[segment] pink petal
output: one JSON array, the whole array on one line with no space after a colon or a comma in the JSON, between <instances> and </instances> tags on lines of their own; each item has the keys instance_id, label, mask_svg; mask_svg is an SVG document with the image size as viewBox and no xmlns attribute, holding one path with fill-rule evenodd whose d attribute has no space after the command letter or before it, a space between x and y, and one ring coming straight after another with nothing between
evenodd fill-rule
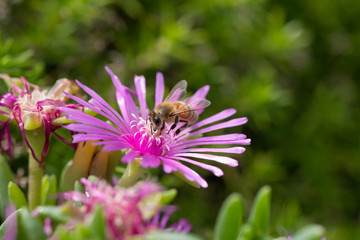
<instances>
[{"instance_id":1,"label":"pink petal","mask_svg":"<svg viewBox=\"0 0 360 240\"><path fill-rule=\"evenodd\" d=\"M114 85L116 88L116 95L118 104L122 114L124 118L127 122L130 122L132 118L131 114L134 114L137 118L138 116L138 111L136 106L132 98L127 90L127 88L122 85L121 82L115 74L107 67L105 67L106 70L109 74L110 75Z\"/></svg>"},{"instance_id":2,"label":"pink petal","mask_svg":"<svg viewBox=\"0 0 360 240\"><path fill-rule=\"evenodd\" d=\"M52 232L51 219L49 218L45 218L44 224L44 228L43 229L45 234L49 236Z\"/></svg>"},{"instance_id":3,"label":"pink petal","mask_svg":"<svg viewBox=\"0 0 360 240\"><path fill-rule=\"evenodd\" d=\"M230 120L226 122L221 123L205 128L201 129L197 131L192 132L187 135L183 136L181 139L186 137L187 138L197 135L213 131L225 128L228 128L237 126L245 124L247 122L247 118L243 117L245 118L239 118Z\"/></svg>"},{"instance_id":4,"label":"pink petal","mask_svg":"<svg viewBox=\"0 0 360 240\"><path fill-rule=\"evenodd\" d=\"M123 161L121 162L128 163L134 160L139 154L139 152L137 151L132 151L128 153L123 156L121 160Z\"/></svg>"},{"instance_id":5,"label":"pink petal","mask_svg":"<svg viewBox=\"0 0 360 240\"><path fill-rule=\"evenodd\" d=\"M223 171L219 168L218 167L203 163L186 158L180 157L174 157L174 159L187 162L200 167L207 170L211 171L215 176L219 177L223 175Z\"/></svg>"},{"instance_id":6,"label":"pink petal","mask_svg":"<svg viewBox=\"0 0 360 240\"><path fill-rule=\"evenodd\" d=\"M238 166L238 161L229 157L215 155L209 154L190 153L189 153L179 153L174 156L180 156L191 157L200 159L204 159L213 161L221 163L234 167Z\"/></svg>"},{"instance_id":7,"label":"pink petal","mask_svg":"<svg viewBox=\"0 0 360 240\"><path fill-rule=\"evenodd\" d=\"M88 100L90 101L88 102L92 104L96 107L102 110L102 113L99 113L104 116L105 116L104 112L110 117L106 117L115 124L114 125L118 126L120 128L124 131L129 131L129 126L119 114L115 114L117 115L112 114L112 112L103 107L102 107L101 103L94 99ZM118 115L118 117L116 116Z\"/></svg>"},{"instance_id":8,"label":"pink petal","mask_svg":"<svg viewBox=\"0 0 360 240\"><path fill-rule=\"evenodd\" d=\"M167 223L169 219L171 214L176 211L177 211L177 207L173 206L167 206L167 209L166 209L164 214L161 220L160 224L160 228L163 229L165 228Z\"/></svg>"},{"instance_id":9,"label":"pink petal","mask_svg":"<svg viewBox=\"0 0 360 240\"><path fill-rule=\"evenodd\" d=\"M163 162L163 168L164 172L168 174L172 172L177 170L178 169L173 166L174 165L169 165L165 162Z\"/></svg>"},{"instance_id":10,"label":"pink petal","mask_svg":"<svg viewBox=\"0 0 360 240\"><path fill-rule=\"evenodd\" d=\"M221 135L209 137L203 137L192 139L191 139L174 144L169 152L170 153L177 152L175 151L180 151L180 149L182 149L195 146L205 145L230 144L236 144L249 145L251 141L250 139L246 139L246 135L242 134L228 134L224 135Z\"/></svg>"},{"instance_id":11,"label":"pink petal","mask_svg":"<svg viewBox=\"0 0 360 240\"><path fill-rule=\"evenodd\" d=\"M225 119L235 114L237 110L233 109L226 109L216 114L193 125L189 127L182 132L183 134L188 132L211 123Z\"/></svg>"},{"instance_id":12,"label":"pink petal","mask_svg":"<svg viewBox=\"0 0 360 240\"><path fill-rule=\"evenodd\" d=\"M115 123L120 120L124 125L124 121L123 119L116 110L111 107L106 101L93 90L86 86L82 84L78 81L76 79L76 83L86 92L95 100L103 106L105 107L99 107L100 110L107 110L104 112L107 112L110 117L111 118L107 117L110 119ZM94 109L95 108L88 104L83 100L82 99L75 96L70 95L66 93L65 93L67 96L78 102L84 106L85 106L102 115L104 114L98 112L98 110ZM115 119L117 118L118 120Z\"/></svg>"},{"instance_id":13,"label":"pink petal","mask_svg":"<svg viewBox=\"0 0 360 240\"><path fill-rule=\"evenodd\" d=\"M18 230L18 218L17 213L18 212L14 211L5 219L4 223L6 227L5 228L4 234L2 239L5 240L15 240L17 236Z\"/></svg>"},{"instance_id":14,"label":"pink petal","mask_svg":"<svg viewBox=\"0 0 360 240\"><path fill-rule=\"evenodd\" d=\"M69 108L60 107L56 109L58 109L65 113L69 114L70 115L66 116L67 119L75 121L81 123L98 127L110 130L111 131L117 132L120 130L113 126L95 117L89 115L78 110L76 110ZM65 128L67 127L65 126L64 126Z\"/></svg>"},{"instance_id":15,"label":"pink petal","mask_svg":"<svg viewBox=\"0 0 360 240\"><path fill-rule=\"evenodd\" d=\"M148 115L148 108L146 102L146 81L144 77L142 76L135 76L135 78L134 80L137 94L139 102L140 107L141 115L143 119L146 119Z\"/></svg>"},{"instance_id":16,"label":"pink petal","mask_svg":"<svg viewBox=\"0 0 360 240\"><path fill-rule=\"evenodd\" d=\"M142 158L141 165L145 168L149 167L153 168L157 168L160 164L161 162L159 157L157 156L155 156L151 154L145 153L147 154L144 154Z\"/></svg>"},{"instance_id":17,"label":"pink petal","mask_svg":"<svg viewBox=\"0 0 360 240\"><path fill-rule=\"evenodd\" d=\"M181 219L179 222L175 231L180 232L178 233L186 234L190 231L192 227L190 223L186 220L185 219Z\"/></svg>"},{"instance_id":18,"label":"pink petal","mask_svg":"<svg viewBox=\"0 0 360 240\"><path fill-rule=\"evenodd\" d=\"M164 78L162 73L158 72L156 75L156 84L155 101L155 107L161 103L163 102L164 92Z\"/></svg>"},{"instance_id":19,"label":"pink petal","mask_svg":"<svg viewBox=\"0 0 360 240\"><path fill-rule=\"evenodd\" d=\"M119 145L124 146L124 148L129 148L131 147L127 142L122 139L118 139L114 141L102 141L94 142L91 144L95 146L102 145L116 144Z\"/></svg>"},{"instance_id":20,"label":"pink petal","mask_svg":"<svg viewBox=\"0 0 360 240\"><path fill-rule=\"evenodd\" d=\"M178 170L183 173L186 178L190 181L194 181L198 183L201 187L205 188L209 187L207 183L200 175L190 168L182 164L177 161L172 160L167 158L161 158L163 162L164 168L165 173L166 171L165 169L174 169ZM169 165L166 167L164 166Z\"/></svg>"},{"instance_id":21,"label":"pink petal","mask_svg":"<svg viewBox=\"0 0 360 240\"><path fill-rule=\"evenodd\" d=\"M182 149L183 152L208 152L225 153L229 153L240 154L244 152L245 150L245 148L243 147L233 147L229 148L192 148Z\"/></svg>"},{"instance_id":22,"label":"pink petal","mask_svg":"<svg viewBox=\"0 0 360 240\"><path fill-rule=\"evenodd\" d=\"M84 141L90 141L107 140L118 140L118 138L107 136L109 135L95 134L77 134L73 135L73 143L78 143Z\"/></svg>"},{"instance_id":23,"label":"pink petal","mask_svg":"<svg viewBox=\"0 0 360 240\"><path fill-rule=\"evenodd\" d=\"M127 145L117 144L108 144L102 147L102 151L118 151L129 147ZM95 145L94 143L93 145Z\"/></svg>"},{"instance_id":24,"label":"pink petal","mask_svg":"<svg viewBox=\"0 0 360 240\"><path fill-rule=\"evenodd\" d=\"M107 130L100 128L79 123L74 123L70 124L65 128L71 131L80 132L91 134L100 134L118 138L119 137L119 133L114 133L108 130Z\"/></svg>"}]
</instances>

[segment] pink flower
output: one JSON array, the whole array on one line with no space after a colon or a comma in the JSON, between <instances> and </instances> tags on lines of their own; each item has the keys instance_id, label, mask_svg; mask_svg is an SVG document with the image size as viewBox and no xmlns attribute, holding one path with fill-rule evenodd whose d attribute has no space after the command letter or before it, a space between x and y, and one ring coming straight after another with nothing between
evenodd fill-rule
<instances>
[{"instance_id":1,"label":"pink flower","mask_svg":"<svg viewBox=\"0 0 360 240\"><path fill-rule=\"evenodd\" d=\"M223 176L223 171L217 167L201 161L203 160L222 163L234 167L238 165L237 160L229 157L211 153L231 153L240 154L244 152L245 148L238 145L250 145L250 140L243 134L238 133L213 136L201 136L215 130L238 126L246 123L248 118L237 118L217 123L235 114L236 109L226 109L210 117L200 121L186 128L178 134L174 134L177 129L168 132L169 126L159 134L153 134L149 117L150 110L146 102L146 85L144 76L136 76L134 80L136 91L131 90L123 85L107 66L106 68L116 89L117 102L121 113L119 113L94 91L81 83L77 82L80 87L93 98L88 102L75 96L67 95L72 99L106 118L108 123L97 118L76 110L62 107L58 108L68 114L67 118L76 122L65 127L68 129L79 133L73 136L75 143L93 140L95 145L104 145L103 150L110 151L126 149L126 153L122 158L122 162L127 163L141 158L141 165L145 168L149 167L155 168L162 164L164 170L167 174L178 170L190 181L196 182L202 187L208 187L207 182L195 171L183 163L192 164L210 171L217 176ZM164 95L164 80L162 74L158 72L156 79L155 106L162 103ZM175 97L171 101L182 101L187 103L195 99L205 99L210 86L204 86L188 99L182 100ZM202 147L206 145L233 145L226 147L216 148ZM199 115L203 109L196 111ZM136 100L139 104L139 109L136 104Z\"/></svg>"},{"instance_id":2,"label":"pink flower","mask_svg":"<svg viewBox=\"0 0 360 240\"><path fill-rule=\"evenodd\" d=\"M92 214L96 207L101 207L104 217L106 229L107 239L116 239L118 240L127 239L132 236L145 234L150 231L157 230L166 230L187 233L191 227L186 220L181 220L167 228L166 226L170 215L176 210L175 206L159 206L161 187L152 182L146 181L139 182L129 188L113 187L105 181L92 182L82 177L81 182L85 187L85 193L81 193L76 191L66 192L60 195L61 198L75 201L83 204L75 209L77 213L71 221L67 223L69 227L75 226L78 221L86 223L91 220ZM154 194L159 194L157 198Z\"/></svg>"},{"instance_id":3,"label":"pink flower","mask_svg":"<svg viewBox=\"0 0 360 240\"><path fill-rule=\"evenodd\" d=\"M55 120L62 116L62 112L54 107L64 107L62 106L77 107L73 105L66 105L65 102L67 98L63 93L64 90L72 92L76 91L78 87L71 81L67 79L59 79L56 83L49 91L40 89L37 85L29 84L27 80L23 77L19 79L14 79L4 74L0 74L0 77L12 85L12 86L9 92L0 97L0 110L2 129L0 135L0 141L5 137L6 142L5 146L1 146L0 150L6 152L12 158L12 145L9 127L10 121L15 121L19 127L23 138L26 144L29 148L34 158L41 164L44 162L49 146L50 133L56 130L60 124L54 124ZM40 160L39 158L37 157L26 136L25 130L32 131L40 128L44 126L45 141ZM23 88L19 87L17 84L23 85Z\"/></svg>"}]
</instances>

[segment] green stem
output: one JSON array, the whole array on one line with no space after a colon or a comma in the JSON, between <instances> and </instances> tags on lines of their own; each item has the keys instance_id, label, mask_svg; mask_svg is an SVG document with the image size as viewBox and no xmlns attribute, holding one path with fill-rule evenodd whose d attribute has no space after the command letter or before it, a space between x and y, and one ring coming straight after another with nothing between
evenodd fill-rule
<instances>
[{"instance_id":1,"label":"green stem","mask_svg":"<svg viewBox=\"0 0 360 240\"><path fill-rule=\"evenodd\" d=\"M28 165L29 169L28 180L28 199L30 211L34 209L41 204L41 186L42 178L44 171L44 163L41 165L35 160L29 148L28 152L29 154L29 160ZM45 138L44 127L37 128L39 129L29 131L25 129L25 134L29 143L32 148L38 159L41 159L41 154L43 150L45 142Z\"/></svg>"},{"instance_id":2,"label":"green stem","mask_svg":"<svg viewBox=\"0 0 360 240\"><path fill-rule=\"evenodd\" d=\"M41 181L43 174L44 170L39 166L39 164L34 158L30 152L29 155L29 161L28 165L29 169L28 188L28 198L30 211L36 208L41 202Z\"/></svg>"},{"instance_id":3,"label":"green stem","mask_svg":"<svg viewBox=\"0 0 360 240\"><path fill-rule=\"evenodd\" d=\"M123 175L122 176L119 180L117 184L117 186L124 187L129 187L133 185L146 171L146 169L140 166L140 162L135 160L128 164Z\"/></svg>"}]
</instances>

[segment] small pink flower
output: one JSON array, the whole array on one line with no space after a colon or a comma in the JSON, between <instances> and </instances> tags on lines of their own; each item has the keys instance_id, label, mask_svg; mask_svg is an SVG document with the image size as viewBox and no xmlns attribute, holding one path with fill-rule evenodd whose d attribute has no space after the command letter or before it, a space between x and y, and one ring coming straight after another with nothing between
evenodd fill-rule
<instances>
[{"instance_id":1,"label":"small pink flower","mask_svg":"<svg viewBox=\"0 0 360 240\"><path fill-rule=\"evenodd\" d=\"M51 218L45 218L44 223L44 228L43 226L44 233L48 236L50 236L52 233Z\"/></svg>"},{"instance_id":2,"label":"small pink flower","mask_svg":"<svg viewBox=\"0 0 360 240\"><path fill-rule=\"evenodd\" d=\"M216 130L238 126L246 123L248 118L236 118L224 122L216 123L236 114L236 109L226 109L210 117L200 121L186 128L178 134L168 133L169 126L159 135L152 132L149 116L150 110L146 102L146 85L144 76L136 76L134 80L136 91L131 90L123 85L107 66L106 68L116 89L117 102L121 113L119 113L94 91L81 83L77 82L80 87L93 98L88 102L75 96L67 95L80 104L105 117L108 121L103 121L97 118L73 109L60 107L59 109L68 114L67 119L77 122L66 126L68 130L79 132L73 136L75 143L86 141L96 141L93 145L104 145L103 150L112 151L126 149L126 153L122 158L122 162L127 163L140 158L142 167L157 168L161 163L166 174L179 170L189 181L197 182L201 187L208 187L207 182L195 171L184 164L192 164L210 171L218 177L223 175L223 171L218 167L202 162L202 160L221 163L234 167L238 165L237 160L226 156L217 155L224 153L242 154L246 149L240 145L250 145L250 140L243 134L238 133L213 136L201 136L205 134ZM156 80L155 107L163 101L164 93L164 80L162 74L158 72ZM189 102L193 99L205 99L210 86L203 86L191 97L180 101ZM227 147L216 148L202 147L206 145L222 145ZM170 101L179 101L176 97ZM134 102L139 102L139 108ZM201 113L203 109L196 112Z\"/></svg>"},{"instance_id":3,"label":"small pink flower","mask_svg":"<svg viewBox=\"0 0 360 240\"><path fill-rule=\"evenodd\" d=\"M148 181L139 182L129 188L114 187L110 185L105 181L92 182L84 178L80 181L85 187L85 193L81 193L76 191L66 192L59 196L63 199L71 200L82 203L73 219L68 224L68 226L74 226L78 221L85 222L90 221L94 208L101 207L104 215L105 224L107 228L108 239L113 239L120 240L127 239L131 236L147 234L148 231L167 229L169 231L173 231L186 233L192 228L186 220L181 220L177 223L172 225L168 228L166 226L170 215L176 210L176 206L159 206L159 199L154 201L149 201L149 196L153 194L160 194L161 188L160 186Z\"/></svg>"}]
</instances>

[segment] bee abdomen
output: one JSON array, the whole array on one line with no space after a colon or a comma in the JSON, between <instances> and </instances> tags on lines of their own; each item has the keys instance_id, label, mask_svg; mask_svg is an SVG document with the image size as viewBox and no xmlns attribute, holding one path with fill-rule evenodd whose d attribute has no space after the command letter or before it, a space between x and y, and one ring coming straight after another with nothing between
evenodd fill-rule
<instances>
[{"instance_id":1,"label":"bee abdomen","mask_svg":"<svg viewBox=\"0 0 360 240\"><path fill-rule=\"evenodd\" d=\"M198 115L196 111L192 110L191 112L190 110L190 115L188 119L188 122L191 123L196 122L198 119Z\"/></svg>"},{"instance_id":2,"label":"bee abdomen","mask_svg":"<svg viewBox=\"0 0 360 240\"><path fill-rule=\"evenodd\" d=\"M198 117L198 115L190 106L185 103L181 103L181 106L177 106L179 111L182 111L181 115L180 113L179 116L180 118L189 122L189 123L193 123L193 122L197 121Z\"/></svg>"}]
</instances>

